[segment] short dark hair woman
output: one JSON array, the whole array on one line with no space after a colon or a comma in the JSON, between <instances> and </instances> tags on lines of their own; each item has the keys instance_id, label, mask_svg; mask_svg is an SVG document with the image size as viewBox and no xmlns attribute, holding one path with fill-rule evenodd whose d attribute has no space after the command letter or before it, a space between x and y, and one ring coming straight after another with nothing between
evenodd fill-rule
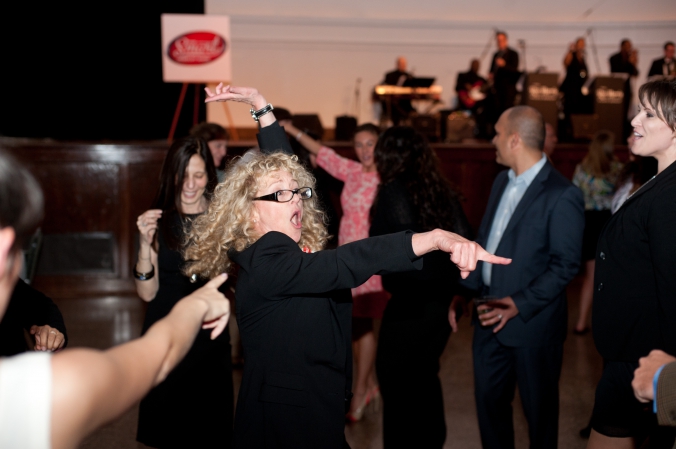
<instances>
[{"instance_id":1,"label":"short dark hair woman","mask_svg":"<svg viewBox=\"0 0 676 449\"><path fill-rule=\"evenodd\" d=\"M383 316L376 359L376 369L383 399L383 439L385 447L411 447L442 448L446 437L443 400L439 377L439 358L445 347L451 332L448 316L449 305L455 293L460 273L440 251L423 255L423 267L421 271L383 275L383 287L392 294ZM440 170L438 159L423 135L409 127L392 127L382 133L376 146L374 156L381 183L372 210L371 237L406 230L424 232L437 228L448 229L469 239L470 227L461 205L461 196L444 177Z\"/></svg>"},{"instance_id":2,"label":"short dark hair woman","mask_svg":"<svg viewBox=\"0 0 676 449\"><path fill-rule=\"evenodd\" d=\"M137 224L140 234L140 247L135 272L137 292L142 299L149 302L143 326L144 333L157 321L167 315L177 301L202 286L204 282L193 282L181 272L185 263L181 253L184 247L184 240L193 220L205 211L217 183L215 168L207 143L202 138L186 137L175 141L169 149L164 161L160 177L160 184L152 208L138 217ZM137 439L150 447L229 447L232 432L233 408L232 363L228 330L212 341L208 331L201 331L183 362L172 372L162 384L156 387L141 401Z\"/></svg>"},{"instance_id":3,"label":"short dark hair woman","mask_svg":"<svg viewBox=\"0 0 676 449\"><path fill-rule=\"evenodd\" d=\"M592 329L596 346L605 361L602 376L597 387L588 448L612 447L623 448L640 447L645 438L650 436L650 447L672 447L674 440L673 429L659 428L652 408L640 403L634 396L631 384L639 358L647 356L654 348L676 355L676 236L674 232L676 220L676 115L676 81L659 80L646 83L639 88L640 111L631 122L635 139L631 152L639 156L656 158L658 166L657 175L637 189L608 220L598 240L594 278L593 321Z\"/></svg>"},{"instance_id":4,"label":"short dark hair woman","mask_svg":"<svg viewBox=\"0 0 676 449\"><path fill-rule=\"evenodd\" d=\"M234 447L295 447L341 449L345 447L344 420L351 389L352 361L350 340L351 304L349 289L361 284L374 274L408 271L421 267L420 257L437 249L440 258L448 259L448 253L467 275L475 267L478 259L492 259L507 264L509 260L489 255L477 245L458 235L438 229L430 232L414 234L409 231L351 242L334 250L323 250L327 233L313 193L313 178L293 155L284 131L275 120L270 106L255 89L219 86L215 94L208 91L208 101L239 101L250 105L262 129L258 137L262 153L231 164L224 182L220 184L206 214L196 220L190 235L192 243L186 250L186 258L193 261L187 268L187 274L212 277L235 263L239 266L236 294L237 317L243 345L245 361L235 420Z\"/></svg>"}]
</instances>

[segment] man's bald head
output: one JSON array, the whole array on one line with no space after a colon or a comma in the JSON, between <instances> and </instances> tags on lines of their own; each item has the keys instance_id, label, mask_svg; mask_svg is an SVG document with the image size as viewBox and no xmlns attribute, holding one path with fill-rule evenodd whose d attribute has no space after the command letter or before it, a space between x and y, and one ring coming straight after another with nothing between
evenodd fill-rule
<instances>
[{"instance_id":1,"label":"man's bald head","mask_svg":"<svg viewBox=\"0 0 676 449\"><path fill-rule=\"evenodd\" d=\"M533 150L543 151L546 132L544 119L541 113L531 106L520 105L511 108L505 111L505 128L509 134L518 134L525 148Z\"/></svg>"}]
</instances>

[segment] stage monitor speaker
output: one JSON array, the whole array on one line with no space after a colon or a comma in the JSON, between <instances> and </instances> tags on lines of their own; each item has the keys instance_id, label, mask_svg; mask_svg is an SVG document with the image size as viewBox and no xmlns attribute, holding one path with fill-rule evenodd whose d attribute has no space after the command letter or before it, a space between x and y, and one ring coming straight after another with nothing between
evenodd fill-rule
<instances>
[{"instance_id":1,"label":"stage monitor speaker","mask_svg":"<svg viewBox=\"0 0 676 449\"><path fill-rule=\"evenodd\" d=\"M427 137L428 141L433 142L437 142L439 133L438 128L438 118L434 115L416 115L411 118L411 126L417 131Z\"/></svg>"},{"instance_id":2,"label":"stage monitor speaker","mask_svg":"<svg viewBox=\"0 0 676 449\"><path fill-rule=\"evenodd\" d=\"M581 139L588 140L592 140L594 136L599 129L599 119L597 115L593 114L570 114L573 134L573 138L577 140Z\"/></svg>"},{"instance_id":3,"label":"stage monitor speaker","mask_svg":"<svg viewBox=\"0 0 676 449\"><path fill-rule=\"evenodd\" d=\"M459 143L467 139L471 139L475 137L476 121L472 116L462 111L455 111L449 114L445 114L445 121L442 125L443 131L443 143Z\"/></svg>"},{"instance_id":4,"label":"stage monitor speaker","mask_svg":"<svg viewBox=\"0 0 676 449\"><path fill-rule=\"evenodd\" d=\"M354 133L357 126L357 119L352 116L344 115L342 116L337 116L335 122L335 134L334 141L352 141Z\"/></svg>"},{"instance_id":5,"label":"stage monitor speaker","mask_svg":"<svg viewBox=\"0 0 676 449\"><path fill-rule=\"evenodd\" d=\"M558 106L557 102L559 94L558 83L558 73L537 73L533 72L525 74L525 81L521 99L522 104L530 106L538 110L543 116L544 120L552 126L556 134L558 126Z\"/></svg>"},{"instance_id":6,"label":"stage monitor speaker","mask_svg":"<svg viewBox=\"0 0 676 449\"><path fill-rule=\"evenodd\" d=\"M293 125L300 130L310 135L315 139L322 140L324 133L324 129L322 124L317 114L294 114L292 120Z\"/></svg>"},{"instance_id":7,"label":"stage monitor speaker","mask_svg":"<svg viewBox=\"0 0 676 449\"><path fill-rule=\"evenodd\" d=\"M592 89L594 101L594 112L598 119L598 128L612 131L615 135L615 143L620 145L623 141L623 135L624 123L626 119L624 105L626 98L624 98L625 92L625 84L628 83L626 74L613 74L606 76L597 76L592 84Z\"/></svg>"}]
</instances>

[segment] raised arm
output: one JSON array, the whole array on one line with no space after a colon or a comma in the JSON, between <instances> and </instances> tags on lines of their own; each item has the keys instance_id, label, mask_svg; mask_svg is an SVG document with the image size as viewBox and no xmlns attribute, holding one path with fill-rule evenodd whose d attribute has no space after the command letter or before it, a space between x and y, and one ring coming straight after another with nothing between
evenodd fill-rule
<instances>
[{"instance_id":1,"label":"raised arm","mask_svg":"<svg viewBox=\"0 0 676 449\"><path fill-rule=\"evenodd\" d=\"M178 302L167 316L153 325L143 337L102 352L88 349L67 350L57 354L52 359L52 387L51 440L53 449L73 448L88 434L102 425L118 417L139 400L154 386L160 383L189 350L200 327L213 329L211 337L215 338L225 329L230 313L230 303L217 289L228 277L221 274L190 295Z\"/></svg>"},{"instance_id":2,"label":"raised arm","mask_svg":"<svg viewBox=\"0 0 676 449\"><path fill-rule=\"evenodd\" d=\"M288 154L293 154L293 151L289 143L283 128L280 127L272 111L270 111L259 117L258 123L260 128L260 132L257 137L261 151L265 153L276 152L282 152ZM207 96L205 102L224 101L231 101L244 103L250 106L253 110L257 111L263 108L268 104L264 97L259 93L257 89L249 87L223 86L221 82L213 93L209 88L205 89Z\"/></svg>"},{"instance_id":3,"label":"raised arm","mask_svg":"<svg viewBox=\"0 0 676 449\"><path fill-rule=\"evenodd\" d=\"M304 147L312 154L317 155L322 147L320 143L312 138L308 135L294 126L289 119L283 123L284 129L300 143Z\"/></svg>"},{"instance_id":4,"label":"raised arm","mask_svg":"<svg viewBox=\"0 0 676 449\"><path fill-rule=\"evenodd\" d=\"M139 249L137 262L135 266L135 283L138 295L143 300L148 302L153 300L159 288L158 257L157 253L153 247L154 237L157 231L158 225L158 221L162 215L162 210L158 209L152 209L146 211L137 218L137 225L139 232ZM145 276L139 276L140 273Z\"/></svg>"}]
</instances>

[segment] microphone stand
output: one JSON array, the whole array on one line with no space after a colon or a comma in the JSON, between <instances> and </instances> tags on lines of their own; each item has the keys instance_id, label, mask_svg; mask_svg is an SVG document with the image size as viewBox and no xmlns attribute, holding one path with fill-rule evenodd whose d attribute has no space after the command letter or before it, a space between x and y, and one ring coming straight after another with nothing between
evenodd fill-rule
<instances>
[{"instance_id":1,"label":"microphone stand","mask_svg":"<svg viewBox=\"0 0 676 449\"><path fill-rule=\"evenodd\" d=\"M355 116L357 120L357 124L359 122L360 108L360 88L361 78L357 78L356 82L354 96L355 94L355 106L356 112Z\"/></svg>"},{"instance_id":2,"label":"microphone stand","mask_svg":"<svg viewBox=\"0 0 676 449\"><path fill-rule=\"evenodd\" d=\"M600 66L597 49L595 42L592 28L587 29L587 35L589 38L591 45L592 51L594 55L595 64L596 64L597 73L602 73Z\"/></svg>"}]
</instances>

